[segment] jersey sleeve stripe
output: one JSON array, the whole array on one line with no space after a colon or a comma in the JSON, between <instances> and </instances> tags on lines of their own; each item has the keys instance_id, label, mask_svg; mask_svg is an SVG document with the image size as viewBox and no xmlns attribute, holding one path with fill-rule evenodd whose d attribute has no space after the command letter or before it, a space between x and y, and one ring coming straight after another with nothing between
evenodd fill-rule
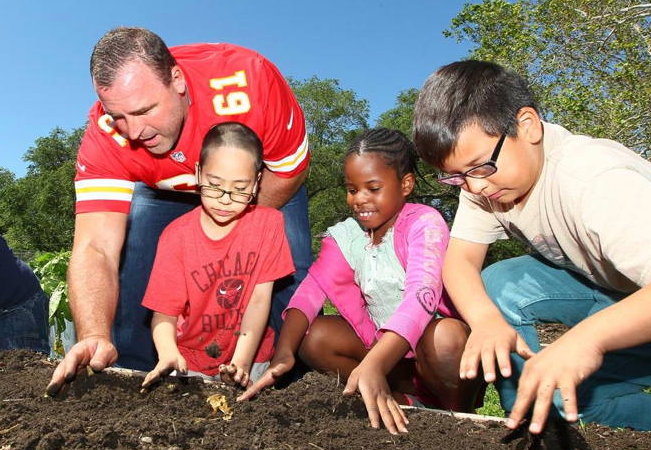
<instances>
[{"instance_id":1,"label":"jersey sleeve stripe","mask_svg":"<svg viewBox=\"0 0 651 450\"><path fill-rule=\"evenodd\" d=\"M290 172L300 165L304 161L308 154L308 138L306 133L305 138L296 151L292 154L280 160L277 161L263 160L268 169L275 172Z\"/></svg>"},{"instance_id":2,"label":"jersey sleeve stripe","mask_svg":"<svg viewBox=\"0 0 651 450\"><path fill-rule=\"evenodd\" d=\"M129 202L132 200L133 195L124 193L116 192L90 192L86 193L77 193L76 197L76 201L78 202L94 200L113 200Z\"/></svg>"},{"instance_id":3,"label":"jersey sleeve stripe","mask_svg":"<svg viewBox=\"0 0 651 450\"><path fill-rule=\"evenodd\" d=\"M132 198L134 189L135 183L130 181L114 179L90 179L86 180L80 180L75 182L76 202L96 200L113 200L130 202Z\"/></svg>"},{"instance_id":4,"label":"jersey sleeve stripe","mask_svg":"<svg viewBox=\"0 0 651 450\"><path fill-rule=\"evenodd\" d=\"M77 189L91 187L114 187L125 188L133 190L135 185L135 183L131 181L119 179L85 179L75 181L75 188Z\"/></svg>"}]
</instances>

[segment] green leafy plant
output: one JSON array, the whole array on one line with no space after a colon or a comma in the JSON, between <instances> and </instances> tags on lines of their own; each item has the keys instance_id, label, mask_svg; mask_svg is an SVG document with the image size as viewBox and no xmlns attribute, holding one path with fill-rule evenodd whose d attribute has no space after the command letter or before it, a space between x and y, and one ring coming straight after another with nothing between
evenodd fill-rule
<instances>
[{"instance_id":1,"label":"green leafy plant","mask_svg":"<svg viewBox=\"0 0 651 450\"><path fill-rule=\"evenodd\" d=\"M62 340L62 335L66 328L66 321L72 321L72 317L68 297L68 286L66 280L66 275L71 253L70 251L61 251L57 252L47 252L38 254L30 263L35 273L39 279L43 290L50 299L49 304L49 324L55 327L55 341L52 347L56 353L63 356L65 352Z\"/></svg>"}]
</instances>

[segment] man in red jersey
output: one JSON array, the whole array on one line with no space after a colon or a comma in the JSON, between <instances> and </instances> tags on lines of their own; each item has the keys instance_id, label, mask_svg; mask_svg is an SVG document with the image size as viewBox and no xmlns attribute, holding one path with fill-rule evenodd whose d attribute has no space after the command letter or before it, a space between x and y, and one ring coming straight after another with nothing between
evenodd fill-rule
<instances>
[{"instance_id":1,"label":"man in red jersey","mask_svg":"<svg viewBox=\"0 0 651 450\"><path fill-rule=\"evenodd\" d=\"M156 357L148 326L149 312L140 305L153 263L158 237L167 224L199 204L195 172L202 139L208 130L217 123L235 121L248 125L262 139L264 166L258 203L280 209L284 215L286 231L297 271L294 276L279 281L273 300L270 324L277 332L281 324L280 314L311 263L311 244L304 181L308 173L309 153L303 113L288 85L276 67L256 52L229 44L194 44L168 48L159 36L146 29L121 27L110 31L96 44L91 59L91 76L99 99L90 110L89 123L78 154L76 180L76 218L73 251L68 274L71 303L78 341L55 371L48 391L55 392L81 368L87 365L97 371L116 362L123 367L149 371L155 365Z\"/></svg>"}]
</instances>

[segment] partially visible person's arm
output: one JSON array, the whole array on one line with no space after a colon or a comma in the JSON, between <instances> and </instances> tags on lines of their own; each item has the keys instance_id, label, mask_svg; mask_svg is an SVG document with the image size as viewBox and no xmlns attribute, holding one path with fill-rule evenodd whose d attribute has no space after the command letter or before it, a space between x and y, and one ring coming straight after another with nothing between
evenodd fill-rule
<instances>
[{"instance_id":1,"label":"partially visible person's arm","mask_svg":"<svg viewBox=\"0 0 651 450\"><path fill-rule=\"evenodd\" d=\"M465 379L473 379L478 375L480 361L486 382L493 382L496 378L495 359L501 374L506 377L511 376L510 352L514 351L524 358L529 358L534 354L522 338L505 320L499 310L487 295L481 276L481 269L489 245L470 242L456 238L451 238L445 258L443 273L444 284L456 308L470 327L471 331L460 364L460 378Z\"/></svg>"},{"instance_id":2,"label":"partially visible person's arm","mask_svg":"<svg viewBox=\"0 0 651 450\"><path fill-rule=\"evenodd\" d=\"M306 167L304 170L295 176L290 178L279 177L271 171L264 167L260 185L258 199L259 204L271 207L278 209L286 204L292 196L296 193L307 177L310 168Z\"/></svg>"},{"instance_id":3,"label":"partially visible person's arm","mask_svg":"<svg viewBox=\"0 0 651 450\"><path fill-rule=\"evenodd\" d=\"M70 300L78 341L71 349L56 369L47 390L48 394L55 395L63 385L73 379L78 370L88 365L95 371L100 371L114 363L117 358L117 351L111 341L111 328L116 309L119 289L118 271L121 251L125 237L127 214L114 212L95 212L76 215L74 243L68 273Z\"/></svg>"}]
</instances>

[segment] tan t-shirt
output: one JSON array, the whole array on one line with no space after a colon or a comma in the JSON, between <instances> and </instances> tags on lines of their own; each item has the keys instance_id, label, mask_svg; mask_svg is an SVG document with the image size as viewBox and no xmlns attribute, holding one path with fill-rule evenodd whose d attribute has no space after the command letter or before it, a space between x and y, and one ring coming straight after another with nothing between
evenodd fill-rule
<instances>
[{"instance_id":1,"label":"tan t-shirt","mask_svg":"<svg viewBox=\"0 0 651 450\"><path fill-rule=\"evenodd\" d=\"M540 177L524 207L516 207L513 203L501 204L465 191L461 192L459 205L451 232L452 237L478 243L489 244L499 239L517 238L530 245L545 258L558 266L579 272L602 287L628 293L651 283L651 164L627 148L613 141L572 134L561 126L544 123L544 164Z\"/></svg>"}]
</instances>

